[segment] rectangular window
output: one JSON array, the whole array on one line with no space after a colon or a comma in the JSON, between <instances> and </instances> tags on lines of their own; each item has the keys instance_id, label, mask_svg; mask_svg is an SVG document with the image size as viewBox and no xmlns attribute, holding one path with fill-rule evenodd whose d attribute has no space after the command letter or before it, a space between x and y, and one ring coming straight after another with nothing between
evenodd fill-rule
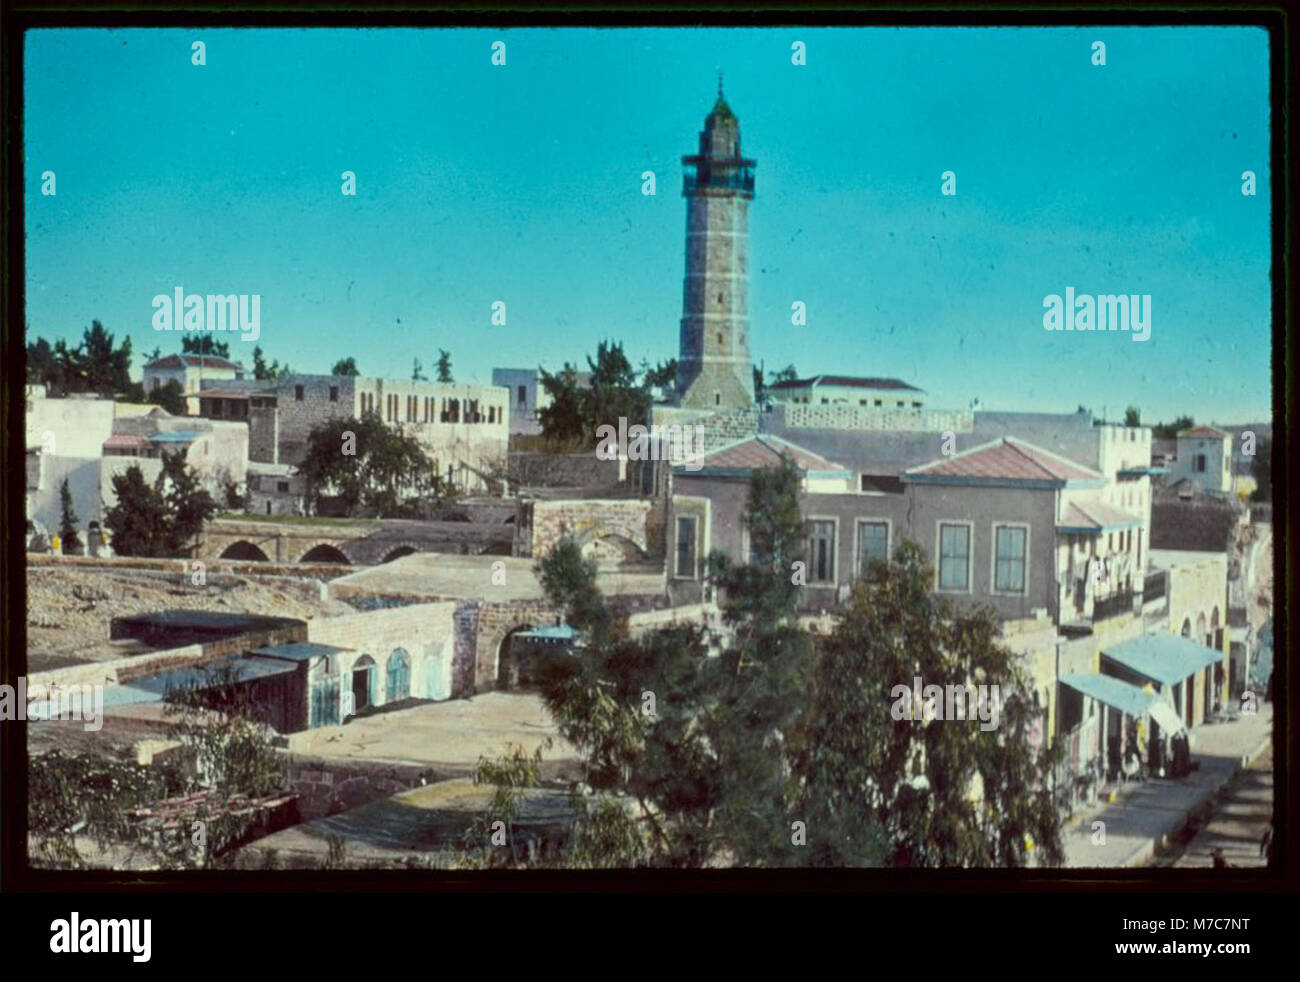
<instances>
[{"instance_id":1,"label":"rectangular window","mask_svg":"<svg viewBox=\"0 0 1300 982\"><path fill-rule=\"evenodd\" d=\"M1025 592L1026 533L1026 529L1018 527L998 526L995 531L995 559L994 588L995 592L1021 593Z\"/></svg>"},{"instance_id":2,"label":"rectangular window","mask_svg":"<svg viewBox=\"0 0 1300 982\"><path fill-rule=\"evenodd\" d=\"M337 386L331 386L329 390L329 398L331 402L338 402L339 390Z\"/></svg>"},{"instance_id":3,"label":"rectangular window","mask_svg":"<svg viewBox=\"0 0 1300 982\"><path fill-rule=\"evenodd\" d=\"M526 386L521 385L517 387L517 405L525 405L527 400L527 393Z\"/></svg>"},{"instance_id":4,"label":"rectangular window","mask_svg":"<svg viewBox=\"0 0 1300 982\"><path fill-rule=\"evenodd\" d=\"M290 489L290 483L287 481L277 482L277 491L280 493L288 493Z\"/></svg>"},{"instance_id":5,"label":"rectangular window","mask_svg":"<svg viewBox=\"0 0 1300 982\"><path fill-rule=\"evenodd\" d=\"M888 561L888 524L880 521L858 521L858 573L860 577L865 575L871 560L876 559Z\"/></svg>"},{"instance_id":6,"label":"rectangular window","mask_svg":"<svg viewBox=\"0 0 1300 982\"><path fill-rule=\"evenodd\" d=\"M874 400L874 407L882 407L882 400L878 399Z\"/></svg>"},{"instance_id":7,"label":"rectangular window","mask_svg":"<svg viewBox=\"0 0 1300 982\"><path fill-rule=\"evenodd\" d=\"M295 385L295 401L304 401L304 387L301 385Z\"/></svg>"},{"instance_id":8,"label":"rectangular window","mask_svg":"<svg viewBox=\"0 0 1300 982\"><path fill-rule=\"evenodd\" d=\"M677 527L675 561L675 577L694 579L696 575L696 516L682 516L677 518Z\"/></svg>"},{"instance_id":9,"label":"rectangular window","mask_svg":"<svg viewBox=\"0 0 1300 982\"><path fill-rule=\"evenodd\" d=\"M1205 472L1207 469L1207 459L1205 454L1197 454L1194 459L1195 464L1194 468L1196 472L1201 473Z\"/></svg>"},{"instance_id":10,"label":"rectangular window","mask_svg":"<svg viewBox=\"0 0 1300 982\"><path fill-rule=\"evenodd\" d=\"M809 549L809 583L825 584L835 582L835 521L822 520L810 522Z\"/></svg>"},{"instance_id":11,"label":"rectangular window","mask_svg":"<svg viewBox=\"0 0 1300 982\"><path fill-rule=\"evenodd\" d=\"M940 524L940 530L938 578L940 590L964 591L969 589L970 536L970 528L964 525Z\"/></svg>"}]
</instances>

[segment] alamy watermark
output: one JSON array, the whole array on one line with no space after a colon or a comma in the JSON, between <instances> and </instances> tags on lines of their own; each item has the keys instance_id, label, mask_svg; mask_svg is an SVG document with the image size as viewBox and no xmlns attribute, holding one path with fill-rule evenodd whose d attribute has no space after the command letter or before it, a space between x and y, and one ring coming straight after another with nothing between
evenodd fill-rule
<instances>
[{"instance_id":1,"label":"alamy watermark","mask_svg":"<svg viewBox=\"0 0 1300 982\"><path fill-rule=\"evenodd\" d=\"M1046 310L1043 319L1043 326L1047 331L1131 332L1131 341L1145 341L1149 339L1152 325L1152 295L1076 295L1073 286L1066 288L1065 297L1053 293L1044 297L1043 306Z\"/></svg>"},{"instance_id":2,"label":"alamy watermark","mask_svg":"<svg viewBox=\"0 0 1300 982\"><path fill-rule=\"evenodd\" d=\"M185 331L240 332L242 341L256 341L260 336L260 294L201 295L184 293L183 287L174 287L173 295L161 294L154 296L152 303L154 310L152 325L156 331Z\"/></svg>"},{"instance_id":3,"label":"alamy watermark","mask_svg":"<svg viewBox=\"0 0 1300 982\"><path fill-rule=\"evenodd\" d=\"M1000 690L998 684L988 685L922 685L922 679L917 676L911 688L901 683L893 687L890 694L895 700L891 709L892 718L897 721L908 720L981 720L981 731L990 731L998 726L1000 710Z\"/></svg>"},{"instance_id":4,"label":"alamy watermark","mask_svg":"<svg viewBox=\"0 0 1300 982\"><path fill-rule=\"evenodd\" d=\"M611 424L602 424L595 430L599 442L596 449L597 459L606 460L624 459L635 461L661 460L680 463L688 472L702 470L705 439L703 425L653 425L649 427L640 424L628 425L627 417L620 417L617 428Z\"/></svg>"},{"instance_id":5,"label":"alamy watermark","mask_svg":"<svg viewBox=\"0 0 1300 982\"><path fill-rule=\"evenodd\" d=\"M99 684L46 684L36 683L29 686L25 677L19 676L16 687L8 684L0 684L0 721L45 720L82 720L84 730L93 732L101 729L103 722L103 686Z\"/></svg>"}]
</instances>

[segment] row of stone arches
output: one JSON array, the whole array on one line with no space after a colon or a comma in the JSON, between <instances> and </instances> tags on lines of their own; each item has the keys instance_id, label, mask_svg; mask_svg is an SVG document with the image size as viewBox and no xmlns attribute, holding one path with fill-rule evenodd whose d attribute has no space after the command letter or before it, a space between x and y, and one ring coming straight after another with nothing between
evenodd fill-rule
<instances>
[{"instance_id":1,"label":"row of stone arches","mask_svg":"<svg viewBox=\"0 0 1300 982\"><path fill-rule=\"evenodd\" d=\"M351 561L342 549L330 543L318 543L302 554L296 561L302 563L313 563L351 565ZM219 559L236 561L269 562L270 558L260 546L246 540L241 540L226 547L220 555ZM394 548L384 555L380 563L387 563L417 552L416 548L407 543Z\"/></svg>"}]
</instances>

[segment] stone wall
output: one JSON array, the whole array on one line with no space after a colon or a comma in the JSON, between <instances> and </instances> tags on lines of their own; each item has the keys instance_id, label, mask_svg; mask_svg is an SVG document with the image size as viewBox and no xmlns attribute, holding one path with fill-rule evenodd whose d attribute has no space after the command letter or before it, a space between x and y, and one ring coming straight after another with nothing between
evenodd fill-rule
<instances>
[{"instance_id":1,"label":"stone wall","mask_svg":"<svg viewBox=\"0 0 1300 982\"><path fill-rule=\"evenodd\" d=\"M533 502L531 556L543 557L551 552L562 538L569 536L577 538L588 554L595 552L598 559L610 560L643 558L663 554L663 516L652 517L659 508L659 503L641 499L613 500L577 500ZM601 547L601 540L617 537L634 545L641 555L615 555Z\"/></svg>"}]
</instances>

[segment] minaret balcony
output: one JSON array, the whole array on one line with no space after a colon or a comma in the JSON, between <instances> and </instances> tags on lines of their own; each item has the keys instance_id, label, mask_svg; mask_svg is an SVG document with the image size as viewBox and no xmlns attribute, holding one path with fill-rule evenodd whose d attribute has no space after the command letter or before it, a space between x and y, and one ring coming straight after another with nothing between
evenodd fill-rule
<instances>
[{"instance_id":1,"label":"minaret balcony","mask_svg":"<svg viewBox=\"0 0 1300 982\"><path fill-rule=\"evenodd\" d=\"M683 190L684 195L707 193L711 190L722 191L738 191L750 198L754 192L754 171L755 161L741 158L721 159L702 157L683 157L683 163L685 168Z\"/></svg>"}]
</instances>

